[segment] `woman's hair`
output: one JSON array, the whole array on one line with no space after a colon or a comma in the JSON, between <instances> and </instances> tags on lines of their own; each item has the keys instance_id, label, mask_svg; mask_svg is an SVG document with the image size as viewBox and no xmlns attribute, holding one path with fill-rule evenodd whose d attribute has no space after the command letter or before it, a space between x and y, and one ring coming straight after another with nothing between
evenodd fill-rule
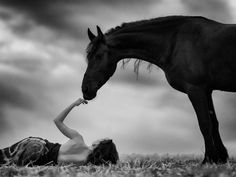
<instances>
[{"instance_id":1,"label":"woman's hair","mask_svg":"<svg viewBox=\"0 0 236 177\"><path fill-rule=\"evenodd\" d=\"M96 165L109 165L109 163L114 164L116 164L119 159L118 153L115 145L111 139L104 139L106 140L101 140L95 144L92 145L94 148L90 154L89 155L87 159L87 163L90 163Z\"/></svg>"}]
</instances>

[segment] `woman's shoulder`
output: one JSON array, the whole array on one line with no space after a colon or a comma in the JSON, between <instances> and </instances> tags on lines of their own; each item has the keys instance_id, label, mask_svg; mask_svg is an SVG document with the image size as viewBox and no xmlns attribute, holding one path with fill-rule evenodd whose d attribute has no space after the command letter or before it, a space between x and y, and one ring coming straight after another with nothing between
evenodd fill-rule
<instances>
[{"instance_id":1,"label":"woman's shoulder","mask_svg":"<svg viewBox=\"0 0 236 177\"><path fill-rule=\"evenodd\" d=\"M67 143L62 144L60 149L59 151L58 160L62 162L82 162L87 159L88 154L90 151L89 147L83 142L85 141L74 140L76 139L71 139L66 142Z\"/></svg>"},{"instance_id":2,"label":"woman's shoulder","mask_svg":"<svg viewBox=\"0 0 236 177\"><path fill-rule=\"evenodd\" d=\"M74 139L69 139L66 143L62 144L60 150L62 151L60 152L68 153L70 154L75 152L79 152L80 150L87 149L88 147L84 142L82 139L72 138Z\"/></svg>"}]
</instances>

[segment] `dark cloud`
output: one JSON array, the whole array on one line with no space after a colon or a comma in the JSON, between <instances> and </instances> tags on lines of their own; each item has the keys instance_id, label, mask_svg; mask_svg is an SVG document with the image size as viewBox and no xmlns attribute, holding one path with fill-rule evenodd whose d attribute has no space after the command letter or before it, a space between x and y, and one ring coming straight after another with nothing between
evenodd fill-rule
<instances>
[{"instance_id":1,"label":"dark cloud","mask_svg":"<svg viewBox=\"0 0 236 177\"><path fill-rule=\"evenodd\" d=\"M87 19L87 16L93 16L94 19L98 18L96 15L97 11L104 12L105 17L106 16L105 12L103 8L106 7L111 8L109 9L128 7L126 6L133 7L133 11L137 5L140 6L144 5L148 3L147 1L135 0L127 1L123 0L119 1L111 0L112 1L106 0L89 0L85 1L79 0L32 0L0 0L0 6L14 10L14 15L1 12L0 17L6 20L8 20L14 16L17 16L17 14L23 15L31 20L38 25L43 25L45 26L61 32L61 34L69 35L73 36L84 37L85 32L87 28L88 24L92 22ZM30 26L35 24L28 23L25 20L24 24L20 24L14 28L18 32L26 32L32 27ZM154 0L149 0L150 3Z\"/></svg>"},{"instance_id":2,"label":"dark cloud","mask_svg":"<svg viewBox=\"0 0 236 177\"><path fill-rule=\"evenodd\" d=\"M65 24L65 19L62 18L65 17L66 12L61 10L60 6L57 4L61 4L62 8L65 2L66 1L52 0L53 1L39 0L32 1L30 0L18 0L20 1L14 0L2 0L0 3L4 6L12 9L17 10L16 13L22 13L27 15L38 22L41 23L51 26L58 27L64 26ZM73 1L67 1L70 3Z\"/></svg>"},{"instance_id":3,"label":"dark cloud","mask_svg":"<svg viewBox=\"0 0 236 177\"><path fill-rule=\"evenodd\" d=\"M1 11L0 9L0 20L4 20L3 21L8 23L8 24L11 28L11 30L17 33L22 34L29 32L33 28L34 24L32 24L32 22L28 20L23 18L23 16L21 20L16 18L18 18L18 16L16 16L16 13L8 11Z\"/></svg>"},{"instance_id":4,"label":"dark cloud","mask_svg":"<svg viewBox=\"0 0 236 177\"><path fill-rule=\"evenodd\" d=\"M184 4L191 15L200 15L204 16L217 20L224 22L229 22L232 20L232 16L229 9L228 2L224 0L186 0L182 0L183 5Z\"/></svg>"},{"instance_id":5,"label":"dark cloud","mask_svg":"<svg viewBox=\"0 0 236 177\"><path fill-rule=\"evenodd\" d=\"M25 72L34 73L40 71L44 69L43 62L39 59L34 59L30 58L32 59L25 57L26 58L22 58L18 57L20 58L13 60L15 59L6 59L8 60L1 62L7 64L8 64L12 66L17 68L18 69L23 70Z\"/></svg>"},{"instance_id":6,"label":"dark cloud","mask_svg":"<svg viewBox=\"0 0 236 177\"><path fill-rule=\"evenodd\" d=\"M1 12L0 17L6 21L15 20L19 20L17 16L23 16L23 20L11 26L14 32L21 33L27 33L36 26L43 26L47 28L51 29L60 34L60 35L69 36L83 37L83 32L86 30L80 30L81 26L83 26L83 22L80 23L76 22L72 23L70 18L75 14L74 9L75 11L75 6L78 6L78 12L80 9L80 1L71 1L73 0L66 1L54 0L50 1L42 0L37 0L33 1L27 0L9 0L11 1L5 0L0 1L0 5L6 8L12 10L10 11ZM79 12L76 13L80 14Z\"/></svg>"},{"instance_id":7,"label":"dark cloud","mask_svg":"<svg viewBox=\"0 0 236 177\"><path fill-rule=\"evenodd\" d=\"M13 109L17 108L24 109L31 109L33 106L32 100L30 99L28 95L23 92L19 89L11 85L7 84L7 82L1 78L0 81L0 133L4 132L5 131L9 128L7 117L5 114L5 110L8 109Z\"/></svg>"},{"instance_id":8,"label":"dark cloud","mask_svg":"<svg viewBox=\"0 0 236 177\"><path fill-rule=\"evenodd\" d=\"M17 1L13 0L7 1L2 0L4 1L0 1L0 5L13 11L9 12L11 11L5 11L1 12L0 17L6 21L14 20L18 20L20 19L15 19L19 16L23 16L24 19L20 21L20 22L13 25L12 26L13 30L18 33L26 33L30 31L34 26L38 25L38 26L42 25L46 27L50 28L54 30L60 31L61 33L66 32L66 34L74 33L72 34L73 36L76 31L72 30L72 28L71 24L67 22L69 14L70 14L69 9L66 9L63 2L57 1L44 1L35 0L37 1L23 0ZM78 32L76 35L80 35Z\"/></svg>"},{"instance_id":9,"label":"dark cloud","mask_svg":"<svg viewBox=\"0 0 236 177\"><path fill-rule=\"evenodd\" d=\"M27 98L26 94L25 94L21 91L16 88L9 86L11 85L1 84L0 87L0 107L4 106L9 105L16 107L23 108L31 108L32 104L29 98Z\"/></svg>"}]
</instances>

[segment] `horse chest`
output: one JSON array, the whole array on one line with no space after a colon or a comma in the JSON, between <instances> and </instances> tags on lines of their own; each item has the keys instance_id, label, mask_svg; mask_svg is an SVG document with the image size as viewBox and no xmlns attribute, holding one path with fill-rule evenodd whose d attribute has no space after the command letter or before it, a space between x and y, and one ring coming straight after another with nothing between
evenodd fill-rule
<instances>
[{"instance_id":1,"label":"horse chest","mask_svg":"<svg viewBox=\"0 0 236 177\"><path fill-rule=\"evenodd\" d=\"M177 90L185 93L185 85L182 78L181 77L177 77L175 74L175 76L166 72L165 73L165 74L167 81L170 85L172 87Z\"/></svg>"}]
</instances>

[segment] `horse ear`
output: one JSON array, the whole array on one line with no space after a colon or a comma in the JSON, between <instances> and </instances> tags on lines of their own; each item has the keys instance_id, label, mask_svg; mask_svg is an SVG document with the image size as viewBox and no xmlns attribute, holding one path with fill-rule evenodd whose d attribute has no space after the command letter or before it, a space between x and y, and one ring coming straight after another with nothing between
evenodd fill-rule
<instances>
[{"instance_id":1,"label":"horse ear","mask_svg":"<svg viewBox=\"0 0 236 177\"><path fill-rule=\"evenodd\" d=\"M91 42L96 36L91 32L91 31L88 27L88 36Z\"/></svg>"},{"instance_id":2,"label":"horse ear","mask_svg":"<svg viewBox=\"0 0 236 177\"><path fill-rule=\"evenodd\" d=\"M102 38L103 38L103 34L99 26L97 26L97 32L99 37Z\"/></svg>"}]
</instances>

